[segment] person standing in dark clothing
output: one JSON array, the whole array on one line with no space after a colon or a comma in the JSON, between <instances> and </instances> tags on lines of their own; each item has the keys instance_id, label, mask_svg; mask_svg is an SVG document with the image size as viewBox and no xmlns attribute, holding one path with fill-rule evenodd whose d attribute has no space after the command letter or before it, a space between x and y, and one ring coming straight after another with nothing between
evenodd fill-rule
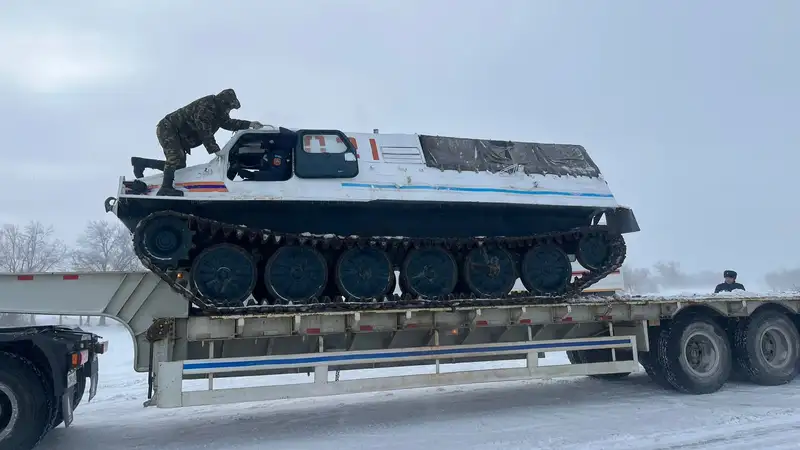
<instances>
[{"instance_id":1,"label":"person standing in dark clothing","mask_svg":"<svg viewBox=\"0 0 800 450\"><path fill-rule=\"evenodd\" d=\"M186 155L191 153L191 149L203 144L209 154L219 153L220 149L213 135L221 128L230 131L236 131L251 128L260 128L264 126L256 121L249 121L229 118L230 110L240 108L240 103L233 89L226 89L217 94L203 97L167 115L157 124L156 135L166 157L164 168L164 179L157 195L162 196L183 196L183 192L173 188L175 170L186 167Z\"/></svg>"},{"instance_id":2,"label":"person standing in dark clothing","mask_svg":"<svg viewBox=\"0 0 800 450\"><path fill-rule=\"evenodd\" d=\"M715 289L715 293L724 292L730 292L734 290L746 290L744 286L740 283L736 282L737 274L734 270L725 270L723 276L724 274L724 282L717 285Z\"/></svg>"}]
</instances>

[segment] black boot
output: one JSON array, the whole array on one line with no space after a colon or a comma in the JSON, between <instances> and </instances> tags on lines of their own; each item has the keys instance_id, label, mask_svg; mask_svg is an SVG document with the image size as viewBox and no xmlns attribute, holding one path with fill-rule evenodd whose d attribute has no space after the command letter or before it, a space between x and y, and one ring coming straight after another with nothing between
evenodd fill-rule
<instances>
[{"instance_id":1,"label":"black boot","mask_svg":"<svg viewBox=\"0 0 800 450\"><path fill-rule=\"evenodd\" d=\"M123 185L133 194L140 195L147 193L149 187L142 181L138 179L130 181L123 181Z\"/></svg>"},{"instance_id":2,"label":"black boot","mask_svg":"<svg viewBox=\"0 0 800 450\"><path fill-rule=\"evenodd\" d=\"M173 187L174 175L175 169L165 169L164 174L163 181L161 187L157 193L157 196L182 196L185 194L183 192L178 190Z\"/></svg>"},{"instance_id":3,"label":"black boot","mask_svg":"<svg viewBox=\"0 0 800 450\"><path fill-rule=\"evenodd\" d=\"M165 165L165 161L161 160L150 159L137 157L131 157L131 163L133 167L135 178L142 178L144 175L144 169L151 168L149 169L164 171Z\"/></svg>"}]
</instances>

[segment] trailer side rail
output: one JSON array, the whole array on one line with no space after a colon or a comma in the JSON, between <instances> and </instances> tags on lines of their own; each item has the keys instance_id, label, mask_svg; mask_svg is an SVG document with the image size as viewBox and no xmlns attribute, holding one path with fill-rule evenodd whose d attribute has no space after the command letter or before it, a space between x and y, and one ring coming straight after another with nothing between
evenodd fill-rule
<instances>
[{"instance_id":1,"label":"trailer side rail","mask_svg":"<svg viewBox=\"0 0 800 450\"><path fill-rule=\"evenodd\" d=\"M426 347L365 351L350 351L280 356L233 358L161 362L157 374L157 390L154 404L160 408L170 408L311 397L429 387L447 386L464 384L628 372L632 373L640 370L637 355L636 335L611 337L568 339L549 341ZM213 386L213 375L223 373L240 373L267 368L273 369L313 368L313 383L217 389ZM345 364L384 363L402 363L407 361L428 361L436 366L436 373L426 374L367 378L329 382L329 368ZM550 366L538 366L539 353L557 352L593 349L629 350L634 355L632 360ZM527 367L447 372L441 372L438 359L449 358L504 355L525 355ZM199 391L184 391L183 382L187 375L207 374L209 381L208 389ZM320 340L320 350L324 346Z\"/></svg>"}]
</instances>

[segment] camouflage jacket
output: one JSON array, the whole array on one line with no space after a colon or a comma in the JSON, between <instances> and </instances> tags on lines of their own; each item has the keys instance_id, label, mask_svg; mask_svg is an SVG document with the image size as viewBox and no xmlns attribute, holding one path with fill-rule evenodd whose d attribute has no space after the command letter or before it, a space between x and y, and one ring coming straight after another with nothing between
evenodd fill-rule
<instances>
[{"instance_id":1,"label":"camouflage jacket","mask_svg":"<svg viewBox=\"0 0 800 450\"><path fill-rule=\"evenodd\" d=\"M230 131L235 131L250 128L250 121L234 119L229 116L224 103L217 95L209 95L196 100L189 104L167 115L163 119L171 124L177 135L183 148L187 151L202 144L210 154L221 151L213 135L221 128Z\"/></svg>"}]
</instances>

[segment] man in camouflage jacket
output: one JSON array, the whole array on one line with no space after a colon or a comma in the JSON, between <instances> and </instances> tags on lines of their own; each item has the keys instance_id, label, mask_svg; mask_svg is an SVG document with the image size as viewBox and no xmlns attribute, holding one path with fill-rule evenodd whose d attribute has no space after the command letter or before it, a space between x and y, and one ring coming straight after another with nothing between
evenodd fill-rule
<instances>
[{"instance_id":1,"label":"man in camouflage jacket","mask_svg":"<svg viewBox=\"0 0 800 450\"><path fill-rule=\"evenodd\" d=\"M221 128L231 131L235 131L250 128L261 128L263 125L256 121L249 121L233 119L229 116L231 110L240 108L240 103L233 89L226 89L217 94L203 97L165 116L157 125L156 134L166 158L166 162L164 166L164 179L157 195L176 196L182 196L183 192L173 188L175 170L186 167L186 155L191 153L191 149L202 144L210 154L221 151L214 137L215 133Z\"/></svg>"}]
</instances>

